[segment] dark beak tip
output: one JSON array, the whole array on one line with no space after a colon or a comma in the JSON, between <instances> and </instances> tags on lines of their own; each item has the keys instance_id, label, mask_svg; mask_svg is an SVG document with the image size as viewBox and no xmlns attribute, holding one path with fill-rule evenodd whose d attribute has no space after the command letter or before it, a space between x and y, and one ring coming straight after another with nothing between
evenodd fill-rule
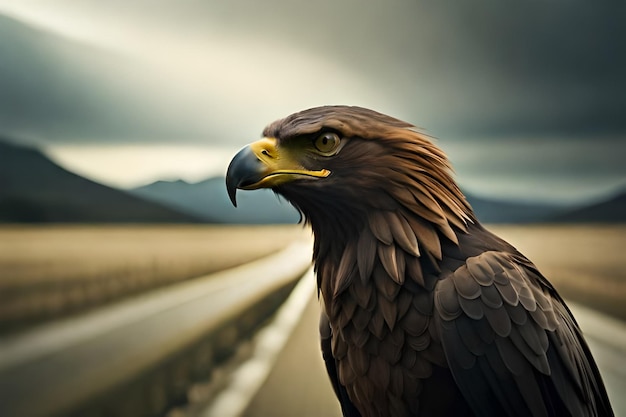
<instances>
[{"instance_id":1,"label":"dark beak tip","mask_svg":"<svg viewBox=\"0 0 626 417\"><path fill-rule=\"evenodd\" d=\"M259 161L254 155L248 146L246 146L235 155L229 164L226 175L226 186L229 198L234 207L237 207L236 194L237 190L246 180L250 175L255 173L258 168Z\"/></svg>"},{"instance_id":2,"label":"dark beak tip","mask_svg":"<svg viewBox=\"0 0 626 417\"><path fill-rule=\"evenodd\" d=\"M231 172L228 172L226 176L226 185L228 196L231 202L234 207L237 207L236 195L238 182L231 174Z\"/></svg>"},{"instance_id":3,"label":"dark beak tip","mask_svg":"<svg viewBox=\"0 0 626 417\"><path fill-rule=\"evenodd\" d=\"M229 198L231 202L234 207L237 207L236 195L237 189L236 187L231 187L227 185L227 189Z\"/></svg>"}]
</instances>

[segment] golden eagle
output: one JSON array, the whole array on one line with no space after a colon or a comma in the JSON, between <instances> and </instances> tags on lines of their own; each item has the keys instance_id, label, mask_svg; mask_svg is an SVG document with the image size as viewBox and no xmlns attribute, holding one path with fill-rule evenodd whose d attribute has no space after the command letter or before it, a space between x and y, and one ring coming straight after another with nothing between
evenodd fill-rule
<instances>
[{"instance_id":1,"label":"golden eagle","mask_svg":"<svg viewBox=\"0 0 626 417\"><path fill-rule=\"evenodd\" d=\"M446 155L412 125L363 107L325 106L302 111L270 124L263 132L264 138L242 149L229 164L226 182L231 201L236 205L236 189L270 188L290 201L311 225L315 239L313 255L323 307L320 328L323 358L344 416L498 416L613 416L612 410L597 367L577 323L561 297L531 261L506 242L483 228L453 179Z\"/></svg>"}]
</instances>

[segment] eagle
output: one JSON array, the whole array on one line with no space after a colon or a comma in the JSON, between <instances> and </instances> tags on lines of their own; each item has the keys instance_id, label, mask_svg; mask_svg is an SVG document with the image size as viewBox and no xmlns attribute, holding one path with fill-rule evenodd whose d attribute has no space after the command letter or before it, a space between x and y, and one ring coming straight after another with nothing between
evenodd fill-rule
<instances>
[{"instance_id":1,"label":"eagle","mask_svg":"<svg viewBox=\"0 0 626 417\"><path fill-rule=\"evenodd\" d=\"M298 112L268 125L263 132L263 138L247 146L234 156L227 170L226 187L232 202L236 207L236 191L269 188L295 205L314 234L313 258L321 307L320 329L322 356L344 417L405 416L472 416L481 417L614 416L603 381L579 326L560 294L527 257L482 226L454 179L450 162L429 136L411 124L366 108L347 106L322 106Z\"/></svg>"}]
</instances>

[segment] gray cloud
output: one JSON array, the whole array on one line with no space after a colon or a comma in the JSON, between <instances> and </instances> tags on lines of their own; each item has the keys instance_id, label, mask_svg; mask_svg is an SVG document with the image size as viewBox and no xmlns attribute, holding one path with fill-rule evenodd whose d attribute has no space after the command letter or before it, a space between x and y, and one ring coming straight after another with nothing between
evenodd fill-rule
<instances>
[{"instance_id":1,"label":"gray cloud","mask_svg":"<svg viewBox=\"0 0 626 417\"><path fill-rule=\"evenodd\" d=\"M31 74L29 78L65 87L65 91L50 91L48 97L31 97L46 89L35 83L24 89L25 83L13 83L13 96L25 101L25 108L11 106L14 112L6 117L7 106L1 109L6 119L17 120L21 113L33 124L55 121L51 129L53 137L74 125L80 137L89 137L89 128L108 126L100 136L134 138L205 137L218 127L220 138L230 123L243 115L253 114L250 121L260 125L271 120L253 116L277 117L306 106L338 99L371 106L414 122L439 135L508 136L515 134L583 134L626 131L626 27L626 6L624 2L544 2L536 0L522 3L482 0L467 3L412 1L373 2L349 1L290 2L285 0L212 2L185 1L75 2L59 0L53 2L31 1L31 7L55 10L57 15L88 19L102 32L115 29L119 33L118 44L144 29L148 33L160 33L174 42L158 51L162 58L172 55L171 62L179 59L175 49L186 49L188 40L199 45L206 41L226 46L245 68L222 68L221 80L199 78L186 80L163 69L122 59L114 60L100 52L97 66L90 65L97 53L84 50L67 54L68 46L48 39L45 56L23 64L30 72L40 69L42 60L52 68L51 74ZM205 88L190 93L189 83L204 87L216 83L235 90L244 78L254 80L260 69L291 72L294 80L284 80L286 94L278 83L236 97L233 103L224 102L224 93ZM237 51L237 45L256 45L264 55L246 60L247 50ZM204 60L213 60L216 67L234 62L208 53ZM37 44L30 44L19 52L38 55ZM302 57L306 53L308 74L295 65ZM62 79L63 64L76 82L70 89L71 80ZM259 111L257 94L263 94L266 105ZM182 60L171 63L182 68L195 65ZM63 112L77 116L70 120L56 115ZM64 92L71 97L59 104ZM79 129L81 119L90 122ZM96 124L93 113L104 122ZM219 128L220 120L229 120Z\"/></svg>"},{"instance_id":2,"label":"gray cloud","mask_svg":"<svg viewBox=\"0 0 626 417\"><path fill-rule=\"evenodd\" d=\"M490 194L559 196L565 198L596 195L626 184L626 168L621 160L626 129L626 2L573 0L568 2L478 0L470 2L399 0L384 2L353 0L340 1L234 0L227 2L186 0L170 1L23 0L6 5L0 0L0 10L15 18L0 18L0 134L51 143L130 143L180 142L240 146L258 136L265 124L294 111L320 104L354 104L369 107L415 123L441 139L440 145L451 154L463 183L471 189L491 190Z\"/></svg>"},{"instance_id":3,"label":"gray cloud","mask_svg":"<svg viewBox=\"0 0 626 417\"><path fill-rule=\"evenodd\" d=\"M500 141L490 140L440 140L439 144L449 156L454 165L461 186L471 191L501 198L577 202L586 199L602 197L626 186L626 169L622 156L626 154L626 141L611 137L582 138L560 137L538 137L530 138L522 137L510 137Z\"/></svg>"}]
</instances>

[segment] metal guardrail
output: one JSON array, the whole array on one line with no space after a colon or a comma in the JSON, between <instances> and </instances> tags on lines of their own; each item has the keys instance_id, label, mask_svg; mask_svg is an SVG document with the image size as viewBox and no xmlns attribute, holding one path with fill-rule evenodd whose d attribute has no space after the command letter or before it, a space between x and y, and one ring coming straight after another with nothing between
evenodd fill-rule
<instances>
[{"instance_id":1,"label":"metal guardrail","mask_svg":"<svg viewBox=\"0 0 626 417\"><path fill-rule=\"evenodd\" d=\"M97 416L136 417L161 415L171 404L184 400L187 388L191 381L209 376L211 369L233 353L239 341L248 337L282 303L298 280L310 266L310 241L295 243L278 253L245 265L139 296L82 316L47 325L23 334L0 340L0 415L10 417Z\"/></svg>"}]
</instances>

